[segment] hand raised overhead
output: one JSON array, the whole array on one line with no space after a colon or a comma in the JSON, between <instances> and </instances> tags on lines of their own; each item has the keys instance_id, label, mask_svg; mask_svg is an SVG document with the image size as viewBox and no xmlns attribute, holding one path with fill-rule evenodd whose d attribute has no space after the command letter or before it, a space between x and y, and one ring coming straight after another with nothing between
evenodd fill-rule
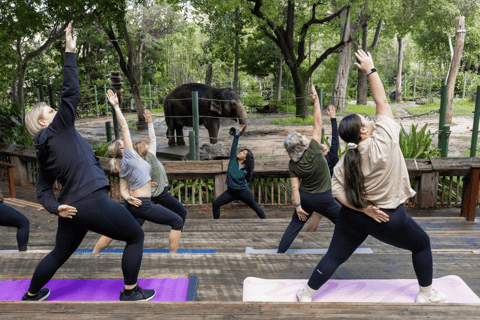
<instances>
[{"instance_id":1,"label":"hand raised overhead","mask_svg":"<svg viewBox=\"0 0 480 320\"><path fill-rule=\"evenodd\" d=\"M366 72L374 68L374 65L370 52L366 52L366 53L362 50L358 50L355 54L356 57L360 63L356 62L355 63L355 64L361 71Z\"/></svg>"},{"instance_id":2,"label":"hand raised overhead","mask_svg":"<svg viewBox=\"0 0 480 320\"><path fill-rule=\"evenodd\" d=\"M72 26L70 22L69 24L66 31L66 47L65 52L74 52L76 46L77 36L72 37Z\"/></svg>"},{"instance_id":3,"label":"hand raised overhead","mask_svg":"<svg viewBox=\"0 0 480 320\"><path fill-rule=\"evenodd\" d=\"M117 95L110 89L107 92L107 96L109 101L113 107L115 107L119 105L119 103Z\"/></svg>"},{"instance_id":4,"label":"hand raised overhead","mask_svg":"<svg viewBox=\"0 0 480 320\"><path fill-rule=\"evenodd\" d=\"M311 88L311 97L314 102L318 101L318 95L316 91L315 87L312 83Z\"/></svg>"}]
</instances>

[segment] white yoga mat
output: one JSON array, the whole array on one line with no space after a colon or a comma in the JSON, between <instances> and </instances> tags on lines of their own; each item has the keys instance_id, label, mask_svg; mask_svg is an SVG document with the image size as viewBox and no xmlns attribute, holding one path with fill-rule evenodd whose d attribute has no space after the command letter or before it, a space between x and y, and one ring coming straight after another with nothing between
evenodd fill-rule
<instances>
[{"instance_id":1,"label":"white yoga mat","mask_svg":"<svg viewBox=\"0 0 480 320\"><path fill-rule=\"evenodd\" d=\"M376 280L329 280L313 295L313 302L365 302L369 303L376 302L398 303L402 302L413 303L419 291L419 287L416 279ZM244 280L243 295L243 301L286 302L296 302L296 292L307 285L308 280L292 280L278 279L274 280L249 277ZM480 299L459 276L451 275L433 280L433 288L446 294L447 296L446 303L480 303Z\"/></svg>"},{"instance_id":2,"label":"white yoga mat","mask_svg":"<svg viewBox=\"0 0 480 320\"><path fill-rule=\"evenodd\" d=\"M285 252L287 253L308 254L324 254L326 253L328 249L289 249ZM246 247L245 253L277 253L277 249L254 249L250 247ZM373 251L369 248L357 248L354 253L373 253Z\"/></svg>"}]
</instances>

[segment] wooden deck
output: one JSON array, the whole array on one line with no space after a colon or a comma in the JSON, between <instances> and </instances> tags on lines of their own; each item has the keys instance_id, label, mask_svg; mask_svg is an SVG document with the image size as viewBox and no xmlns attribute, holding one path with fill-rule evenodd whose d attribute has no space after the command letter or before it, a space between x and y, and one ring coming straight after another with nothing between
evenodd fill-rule
<instances>
[{"instance_id":1,"label":"wooden deck","mask_svg":"<svg viewBox=\"0 0 480 320\"><path fill-rule=\"evenodd\" d=\"M127 319L146 316L181 319L261 319L324 318L414 319L428 317L441 319L461 316L466 319L480 318L480 305L427 305L376 303L372 304L352 303L259 303L242 302L243 280L247 277L257 277L274 279L307 279L323 254L245 254L245 247L249 246L257 249L276 249L282 235L290 220L292 209L265 207L266 215L274 219L260 220L249 209L237 208L231 211L222 211L222 219L214 221L210 218L211 210L188 210L187 220L180 244L180 249L215 249L217 253L181 254L144 253L140 277L182 277L194 275L199 278L196 302L181 303L175 302L126 303L114 302L46 302L38 303L0 302L0 319L26 318L35 319L50 316L58 318L100 319L109 318ZM431 238L434 263L434 278L458 274L480 297L480 276L478 268L480 264L480 223L467 221L457 216L461 213L459 207L424 211L408 209L409 214L424 228ZM373 253L355 254L334 273L333 279L392 279L415 278L410 253L382 243L370 237L360 247L371 249ZM30 219L30 253L0 253L0 280L29 279L38 263L46 254L33 250L49 250L53 248L57 223L57 218L44 211L39 211L35 206L18 204L16 208ZM58 272L54 278L121 278L120 253L79 253L73 255ZM326 219L322 219L316 232L301 232L291 248L328 248L334 225ZM155 225L146 221L145 226L145 248L168 248L168 237L169 227ZM15 228L0 227L0 250L16 249ZM16 196L25 201L36 203L34 189L18 188ZM92 248L100 236L90 231L80 248ZM114 241L109 248L124 248L122 242ZM0 181L0 189L5 192L6 183ZM239 219L244 212L248 212L247 218Z\"/></svg>"}]
</instances>

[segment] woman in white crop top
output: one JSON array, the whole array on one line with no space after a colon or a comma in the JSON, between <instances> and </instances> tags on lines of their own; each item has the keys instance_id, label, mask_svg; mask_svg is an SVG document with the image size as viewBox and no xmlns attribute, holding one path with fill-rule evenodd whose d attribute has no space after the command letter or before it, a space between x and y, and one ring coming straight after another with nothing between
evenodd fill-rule
<instances>
[{"instance_id":1,"label":"woman in white crop top","mask_svg":"<svg viewBox=\"0 0 480 320\"><path fill-rule=\"evenodd\" d=\"M406 213L403 203L415 194L411 187L405 162L399 146L399 126L393 119L393 113L387 102L384 89L369 53L359 50L355 54L360 63L355 63L359 69L366 73L376 105L377 122L375 123L357 114L350 114L340 121L339 132L340 136L347 144L348 150L336 165L332 182L332 194L342 204L328 251L315 268L306 286L296 294L299 302L312 302L312 296L333 274L338 267L347 260L369 235L387 244L411 251L414 270L418 280L420 292L414 302L421 303L443 303L447 295L432 289L433 267L430 239L423 229Z\"/></svg>"},{"instance_id":2,"label":"woman in white crop top","mask_svg":"<svg viewBox=\"0 0 480 320\"><path fill-rule=\"evenodd\" d=\"M109 89L107 95L110 102L115 110L124 141L120 140L113 141L109 146L108 150L113 158L110 163L112 172L119 172L120 180L120 189L122 197L127 201L124 204L125 208L136 218L139 223L143 220L151 221L152 223L171 225L172 229L169 236L170 253L176 253L177 251L184 223L181 217L174 212L164 207L154 204L151 199L151 186L157 186L157 183L151 181L151 168L150 164L139 156L134 149L132 143L128 126L119 106L118 97Z\"/></svg>"}]
</instances>

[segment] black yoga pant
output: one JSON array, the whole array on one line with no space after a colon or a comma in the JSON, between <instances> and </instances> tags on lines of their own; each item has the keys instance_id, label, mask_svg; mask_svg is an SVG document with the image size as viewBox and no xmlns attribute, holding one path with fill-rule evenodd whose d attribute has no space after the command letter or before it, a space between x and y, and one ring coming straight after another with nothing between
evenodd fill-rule
<instances>
[{"instance_id":1,"label":"black yoga pant","mask_svg":"<svg viewBox=\"0 0 480 320\"><path fill-rule=\"evenodd\" d=\"M132 205L125 200L124 207L136 218L139 224L146 220L155 223L159 224L170 225L174 231L175 230L182 231L183 227L183 219L176 213L164 207L157 205L152 202L151 198L137 198L142 201L142 205L139 207Z\"/></svg>"},{"instance_id":2,"label":"black yoga pant","mask_svg":"<svg viewBox=\"0 0 480 320\"><path fill-rule=\"evenodd\" d=\"M152 202L156 204L158 204L174 212L180 216L184 224L186 219L187 211L180 201L168 192L168 187L165 187L163 191L160 195L151 198Z\"/></svg>"},{"instance_id":3,"label":"black yoga pant","mask_svg":"<svg viewBox=\"0 0 480 320\"><path fill-rule=\"evenodd\" d=\"M266 219L266 216L263 210L256 202L250 189L247 188L243 189L237 189L227 188L227 191L221 194L218 198L214 200L213 204L213 215L214 219L219 219L220 215L220 207L229 203L235 200L240 200L246 204L255 211L258 216L262 219Z\"/></svg>"},{"instance_id":4,"label":"black yoga pant","mask_svg":"<svg viewBox=\"0 0 480 320\"><path fill-rule=\"evenodd\" d=\"M320 193L313 194L300 190L301 205L304 211L308 212L307 220L312 216L313 212L317 212L326 217L335 224L340 210L341 206L333 197L331 190ZM292 220L283 235L278 248L278 253L285 253L290 247L296 237L307 221L302 221L298 217L296 209L292 215Z\"/></svg>"},{"instance_id":5,"label":"black yoga pant","mask_svg":"<svg viewBox=\"0 0 480 320\"><path fill-rule=\"evenodd\" d=\"M19 251L26 251L29 237L29 220L22 214L18 211L0 201L0 226L14 227L17 228L17 232L16 237Z\"/></svg>"},{"instance_id":6,"label":"black yoga pant","mask_svg":"<svg viewBox=\"0 0 480 320\"><path fill-rule=\"evenodd\" d=\"M77 211L76 215L72 219L59 217L55 248L40 262L35 271L28 291L31 293L37 293L52 278L55 273L67 260L76 250L89 230L96 232L111 238L127 242L122 258L122 269L124 277L125 285L132 285L136 284L142 258L143 250L144 234L142 229L129 212L123 206L108 197L108 188L103 188L94 192L88 196L71 204Z\"/></svg>"},{"instance_id":7,"label":"black yoga pant","mask_svg":"<svg viewBox=\"0 0 480 320\"><path fill-rule=\"evenodd\" d=\"M321 260L312 274L307 285L313 289L318 290L333 274L340 265L345 262L369 235L381 241L399 248L410 250L412 253L413 266L420 286L425 287L432 284L433 268L432 256L429 237L425 232L411 217L407 215L403 205L401 205L395 209L380 209L389 216L390 220L385 223L378 223L374 220L363 213L351 209L347 207L343 206L339 214L330 246L326 254Z\"/></svg>"}]
</instances>

